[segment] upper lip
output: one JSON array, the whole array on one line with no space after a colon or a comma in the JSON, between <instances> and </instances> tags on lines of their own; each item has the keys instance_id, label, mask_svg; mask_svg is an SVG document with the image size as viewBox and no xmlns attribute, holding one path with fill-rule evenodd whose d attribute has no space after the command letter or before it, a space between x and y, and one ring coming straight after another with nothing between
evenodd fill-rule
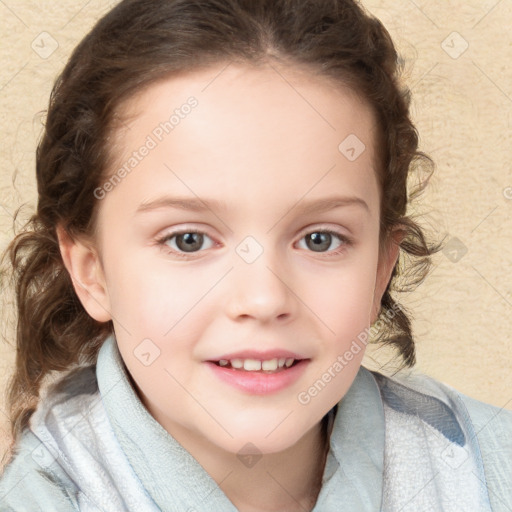
<instances>
[{"instance_id":1,"label":"upper lip","mask_svg":"<svg viewBox=\"0 0 512 512\"><path fill-rule=\"evenodd\" d=\"M292 358L296 360L308 359L303 356L287 350L279 349L275 349L264 351L250 350L244 350L223 355L209 360L212 361L226 360L241 359L251 359L263 361L275 359L286 358Z\"/></svg>"}]
</instances>

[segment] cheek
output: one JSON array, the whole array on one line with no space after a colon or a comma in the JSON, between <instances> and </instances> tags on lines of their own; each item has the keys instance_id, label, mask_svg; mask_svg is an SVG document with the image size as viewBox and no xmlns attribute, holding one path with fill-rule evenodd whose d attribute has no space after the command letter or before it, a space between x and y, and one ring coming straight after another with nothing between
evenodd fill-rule
<instances>
[{"instance_id":1,"label":"cheek","mask_svg":"<svg viewBox=\"0 0 512 512\"><path fill-rule=\"evenodd\" d=\"M148 258L142 255L138 258L133 255L119 260L118 264L111 266L109 274L108 289L112 314L120 323L126 323L129 331L136 332L145 336L153 335L161 337L191 311L204 293L205 284L203 279L197 272L185 271L183 267L172 265L167 262Z\"/></svg>"},{"instance_id":2,"label":"cheek","mask_svg":"<svg viewBox=\"0 0 512 512\"><path fill-rule=\"evenodd\" d=\"M313 310L326 325L337 335L351 331L363 329L369 325L375 285L375 275L376 260L370 255L366 259L363 255L356 264L347 265L334 271L326 272L315 280L316 285L308 284L308 289L303 292L309 299L314 306Z\"/></svg>"}]
</instances>

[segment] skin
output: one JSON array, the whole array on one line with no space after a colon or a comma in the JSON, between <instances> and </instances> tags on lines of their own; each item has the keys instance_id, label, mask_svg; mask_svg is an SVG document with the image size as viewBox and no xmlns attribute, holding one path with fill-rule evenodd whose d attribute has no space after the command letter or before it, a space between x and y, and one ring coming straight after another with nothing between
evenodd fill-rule
<instances>
[{"instance_id":1,"label":"skin","mask_svg":"<svg viewBox=\"0 0 512 512\"><path fill-rule=\"evenodd\" d=\"M358 371L365 350L361 350L325 388L306 405L299 403L298 394L308 389L350 346L353 340L376 320L382 297L397 257L397 244L390 243L379 254L379 190L374 167L375 119L369 107L350 91L304 71L274 64L255 67L231 64L177 76L149 87L123 107L124 125L117 132L112 148L120 166L173 111L193 95L199 103L99 204L98 223L94 240L70 238L62 229L58 229L62 255L81 302L91 316L99 321L113 321L118 346L137 393L150 414L200 462L239 510L312 510L326 459L319 428L322 417L346 394ZM305 371L296 383L271 395L251 395L227 385L210 372L204 361L243 349L277 349L291 350L311 359ZM137 213L139 207L165 196L180 196L225 202L225 208L212 207L202 213L163 207ZM360 197L368 207L355 203L321 212L300 213L304 202L335 196ZM194 228L206 234L197 252L177 254L185 245L175 237L158 244L163 235ZM355 161L349 161L337 147L350 134L355 134L367 147ZM253 263L246 263L235 250L248 235L254 238L263 252ZM145 338L159 348L161 354L147 367L133 353ZM252 468L245 467L235 454L250 441L264 457ZM333 230L353 241L349 244L333 235L319 253L305 235Z\"/></svg>"}]
</instances>

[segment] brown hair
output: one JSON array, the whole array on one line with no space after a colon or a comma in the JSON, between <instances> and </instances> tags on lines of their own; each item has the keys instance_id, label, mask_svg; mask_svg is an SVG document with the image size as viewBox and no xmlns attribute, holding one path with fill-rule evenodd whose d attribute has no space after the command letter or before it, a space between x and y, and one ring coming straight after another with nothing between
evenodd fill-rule
<instances>
[{"instance_id":1,"label":"brown hair","mask_svg":"<svg viewBox=\"0 0 512 512\"><path fill-rule=\"evenodd\" d=\"M384 326L377 340L395 346L402 356L404 366L415 364L415 350L410 320L390 294L420 283L428 272L431 254L439 248L428 245L421 227L405 212L410 199L424 188L434 168L432 160L418 149L418 134L409 116L410 91L400 83L401 63L387 29L353 0L124 0L96 24L76 48L54 86L50 100L44 134L37 148L36 169L38 192L37 211L10 244L5 254L10 261L17 306L16 355L15 371L10 381L8 403L14 445L36 407L42 382L54 372L67 371L80 364L94 364L102 342L113 329L111 322L99 323L87 314L76 295L60 254L55 227L61 223L71 236L93 233L98 202L93 192L111 167L108 139L115 130L115 120L123 102L156 81L173 75L224 62L238 62L255 65L274 59L308 70L351 89L372 107L378 119L379 182L381 186L381 242L398 225L404 232L399 259L383 297L380 315ZM408 192L408 177L421 170L418 187Z\"/></svg>"}]
</instances>

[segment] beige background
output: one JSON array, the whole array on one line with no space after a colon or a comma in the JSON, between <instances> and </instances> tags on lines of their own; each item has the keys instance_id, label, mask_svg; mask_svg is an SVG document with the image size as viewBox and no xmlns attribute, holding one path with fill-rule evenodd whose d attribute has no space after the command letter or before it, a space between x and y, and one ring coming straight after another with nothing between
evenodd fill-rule
<instances>
[{"instance_id":1,"label":"beige background","mask_svg":"<svg viewBox=\"0 0 512 512\"><path fill-rule=\"evenodd\" d=\"M420 135L421 149L430 154L437 163L436 175L420 206L424 224L439 236L448 235L449 249L435 257L435 267L426 283L402 300L413 311L418 350L418 369L480 400L512 410L512 243L512 139L511 130L512 108L512 0L494 0L367 0L362 4L383 21L406 60L406 80L412 87L414 98L413 113ZM0 177L0 249L4 249L12 233L12 213L23 203L27 204L24 217L28 216L35 206L34 152L41 129L41 113L46 107L53 80L76 44L113 2L102 0L38 0L0 0L0 13L2 65L0 71L1 130ZM13 348L3 343L0 347L0 387L5 390L5 380L12 368ZM0 400L0 455L4 450L8 428L3 396ZM12 321L4 304L10 299L4 294L2 329L8 337ZM383 363L389 360L389 353L372 351L373 356ZM367 364L373 368L377 363L367 358Z\"/></svg>"}]
</instances>

